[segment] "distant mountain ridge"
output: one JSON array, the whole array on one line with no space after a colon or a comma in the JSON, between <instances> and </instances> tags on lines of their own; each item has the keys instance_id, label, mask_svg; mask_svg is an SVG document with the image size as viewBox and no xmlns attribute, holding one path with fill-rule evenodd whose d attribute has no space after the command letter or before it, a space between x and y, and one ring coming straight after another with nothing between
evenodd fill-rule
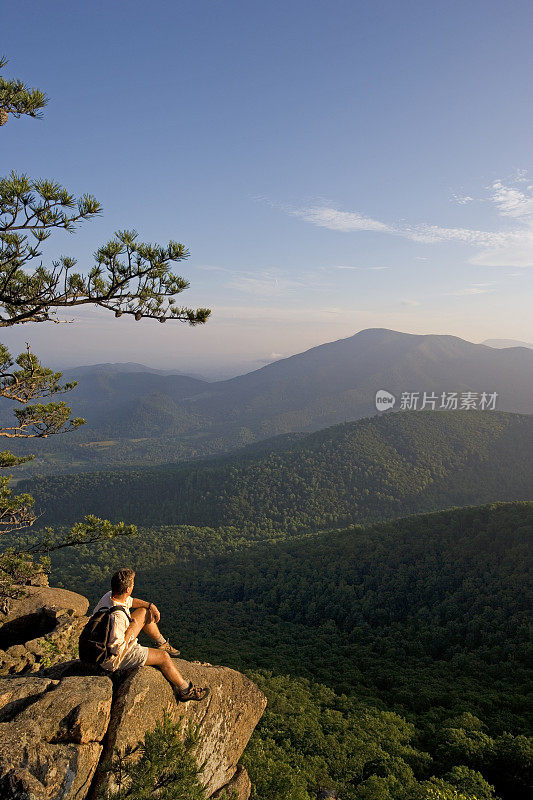
<instances>
[{"instance_id":1,"label":"distant mountain ridge","mask_svg":"<svg viewBox=\"0 0 533 800\"><path fill-rule=\"evenodd\" d=\"M223 381L207 382L191 376L138 371L126 372L108 365L78 375L79 385L68 398L75 414L87 417L89 424L62 441L50 439L40 450L45 469L67 468L76 460L83 470L101 464L113 466L188 459L223 451L284 433L309 432L349 420L354 420L376 414L375 393L384 388L399 398L403 392L442 394L452 392L497 393L497 409L520 413L533 413L533 351L526 348L497 349L446 335L414 335L379 328L364 330L350 337L314 347L304 352L272 363L250 373ZM77 377L68 370L66 378Z\"/></svg>"},{"instance_id":2,"label":"distant mountain ridge","mask_svg":"<svg viewBox=\"0 0 533 800\"><path fill-rule=\"evenodd\" d=\"M533 349L533 344L515 340L507 339L489 339L482 342L482 344L495 348L500 348L523 347Z\"/></svg>"},{"instance_id":3,"label":"distant mountain ridge","mask_svg":"<svg viewBox=\"0 0 533 800\"><path fill-rule=\"evenodd\" d=\"M190 375L182 370L174 369L165 369L153 368L146 365L135 362L104 362L102 363L69 367L63 370L63 374L73 375L86 373L107 372L111 373L116 372L120 373L141 372L154 373L164 375L185 375L189 377L196 377Z\"/></svg>"},{"instance_id":4,"label":"distant mountain ridge","mask_svg":"<svg viewBox=\"0 0 533 800\"><path fill-rule=\"evenodd\" d=\"M348 338L320 345L305 352L273 363L251 373L211 385L201 395L185 399L188 410L215 418L238 419L241 424L252 426L262 434L272 434L294 430L313 430L348 419L357 419L375 412L374 398L377 390L385 388L397 394L404 392L486 391L499 393L501 401L500 409L525 413L533 411L533 354L522 351L500 353L491 348L467 342L454 336L405 334L385 329L367 329Z\"/></svg>"}]
</instances>

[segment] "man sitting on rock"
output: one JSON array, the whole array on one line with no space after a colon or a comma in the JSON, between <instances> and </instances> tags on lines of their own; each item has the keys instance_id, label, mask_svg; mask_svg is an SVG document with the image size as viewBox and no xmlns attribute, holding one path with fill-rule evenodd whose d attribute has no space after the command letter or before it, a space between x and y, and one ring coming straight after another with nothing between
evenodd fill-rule
<instances>
[{"instance_id":1,"label":"man sitting on rock","mask_svg":"<svg viewBox=\"0 0 533 800\"><path fill-rule=\"evenodd\" d=\"M155 604L132 597L135 573L132 569L124 568L114 573L111 579L111 590L102 597L95 608L93 614L98 610L115 606L123 607L125 613L113 613L107 648L113 655L100 664L103 668L111 672L128 670L146 665L158 667L172 686L178 699L184 701L204 699L209 693L208 687L197 687L185 680L172 662L172 658L178 657L179 653L161 634L157 624L160 619L160 614ZM137 637L142 630L155 642L155 647L145 647L138 644Z\"/></svg>"}]
</instances>

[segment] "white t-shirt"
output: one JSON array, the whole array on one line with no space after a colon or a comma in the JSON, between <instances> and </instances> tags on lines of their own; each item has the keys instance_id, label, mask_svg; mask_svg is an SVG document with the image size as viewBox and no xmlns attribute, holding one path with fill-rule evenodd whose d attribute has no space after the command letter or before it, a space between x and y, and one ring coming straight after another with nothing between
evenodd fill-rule
<instances>
[{"instance_id":1,"label":"white t-shirt","mask_svg":"<svg viewBox=\"0 0 533 800\"><path fill-rule=\"evenodd\" d=\"M126 645L124 641L126 631L130 623L130 617L129 610L132 606L132 599L130 595L123 603L112 599L112 592L108 591L100 600L95 607L92 613L104 608L109 608L116 606L124 608L127 613L113 613L108 645L112 656L104 661L101 665L104 669L116 670L119 665L125 656L137 642L137 638L131 639Z\"/></svg>"}]
</instances>

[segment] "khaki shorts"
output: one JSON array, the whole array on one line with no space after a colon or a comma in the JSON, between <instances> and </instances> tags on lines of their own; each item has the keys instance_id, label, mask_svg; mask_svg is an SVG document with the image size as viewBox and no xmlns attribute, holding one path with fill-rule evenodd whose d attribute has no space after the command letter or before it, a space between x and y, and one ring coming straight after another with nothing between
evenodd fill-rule
<instances>
[{"instance_id":1,"label":"khaki shorts","mask_svg":"<svg viewBox=\"0 0 533 800\"><path fill-rule=\"evenodd\" d=\"M126 654L116 669L117 672L138 668L145 665L148 657L148 647L142 646L136 642Z\"/></svg>"}]
</instances>

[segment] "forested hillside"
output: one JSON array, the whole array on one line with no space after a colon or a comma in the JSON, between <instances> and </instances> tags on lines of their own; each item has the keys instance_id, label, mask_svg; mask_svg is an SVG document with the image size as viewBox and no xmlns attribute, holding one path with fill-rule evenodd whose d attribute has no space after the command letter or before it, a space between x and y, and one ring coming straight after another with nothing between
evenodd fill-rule
<instances>
[{"instance_id":1,"label":"forested hillside","mask_svg":"<svg viewBox=\"0 0 533 800\"><path fill-rule=\"evenodd\" d=\"M186 464L126 471L60 476L19 486L32 490L43 524L72 522L87 513L147 525L187 523L197 525L236 525L251 534L279 530L286 532L388 518L420 511L499 500L530 499L533 485L533 417L489 411L426 411L393 413L336 426L303 437L292 443L290 438L274 442L269 451L258 445L227 457Z\"/></svg>"},{"instance_id":2,"label":"forested hillside","mask_svg":"<svg viewBox=\"0 0 533 800\"><path fill-rule=\"evenodd\" d=\"M69 380L79 378L79 384L68 397L75 414L87 417L88 423L65 440L53 437L40 446L39 462L19 468L26 474L76 471L93 469L99 465L114 467L185 460L228 451L255 441L294 431L309 432L376 414L375 393L384 388L396 395L398 409L402 393L420 392L419 409L425 392L436 393L440 403L441 393L461 392L497 393L497 410L524 413L533 413L533 351L520 347L499 350L451 336L407 334L385 329L366 329L348 338L327 343L229 380L210 383L192 377L139 370L137 365L108 365L67 371ZM17 451L26 451L30 445L18 442Z\"/></svg>"},{"instance_id":3,"label":"forested hillside","mask_svg":"<svg viewBox=\"0 0 533 800\"><path fill-rule=\"evenodd\" d=\"M136 594L156 600L171 634L187 657L219 662L248 670L265 670L259 678L271 705L252 743L247 760L260 800L285 800L287 784L295 787L293 796L308 800L317 781L339 788L347 800L444 797L418 785L433 776L444 781L440 790L463 787L466 800L493 797L483 781L491 782L505 800L527 800L531 787L530 744L524 735L532 726L527 704L529 669L528 617L532 598L528 573L533 543L533 503L519 502L449 510L339 531L252 543L243 540L238 531L169 527L142 531L136 538L54 555L53 574L94 600L106 589L110 571L125 563L137 569Z\"/></svg>"}]
</instances>

